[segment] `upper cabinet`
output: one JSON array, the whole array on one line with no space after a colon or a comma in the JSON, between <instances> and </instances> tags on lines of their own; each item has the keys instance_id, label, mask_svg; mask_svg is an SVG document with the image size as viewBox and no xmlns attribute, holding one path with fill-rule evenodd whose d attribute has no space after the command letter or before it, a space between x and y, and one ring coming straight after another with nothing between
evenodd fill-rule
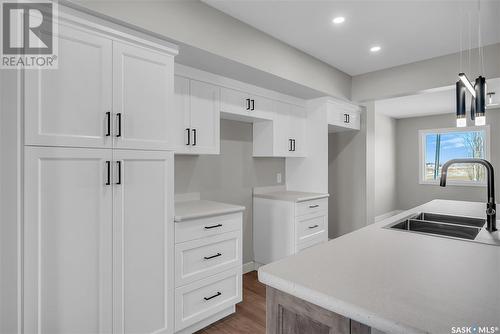
<instances>
[{"instance_id":1,"label":"upper cabinet","mask_svg":"<svg viewBox=\"0 0 500 334\"><path fill-rule=\"evenodd\" d=\"M111 131L112 93L112 40L92 33L62 25L59 28L58 40L59 44L59 68L52 70L33 70L25 71L24 97L25 121L25 142L29 145L64 146L97 147L112 147Z\"/></svg>"},{"instance_id":2,"label":"upper cabinet","mask_svg":"<svg viewBox=\"0 0 500 334\"><path fill-rule=\"evenodd\" d=\"M164 49L142 44L132 45L84 28L61 24L59 28L59 68L55 70L35 70L25 71L24 93L25 133L25 144L32 145L85 147L146 149L165 150L171 149L173 145L169 140L169 118L172 112L173 92L173 69L175 50Z\"/></svg>"},{"instance_id":3,"label":"upper cabinet","mask_svg":"<svg viewBox=\"0 0 500 334\"><path fill-rule=\"evenodd\" d=\"M221 90L221 112L228 118L245 120L246 119L258 119L273 120L273 101L269 99L247 93L241 91L222 87Z\"/></svg>"},{"instance_id":4,"label":"upper cabinet","mask_svg":"<svg viewBox=\"0 0 500 334\"><path fill-rule=\"evenodd\" d=\"M305 124L307 120L305 109L299 106L278 101L274 101L274 117L273 121L262 121L254 122L253 129L254 138L253 145L253 156L258 157L306 157L305 146L306 139L305 134Z\"/></svg>"},{"instance_id":5,"label":"upper cabinet","mask_svg":"<svg viewBox=\"0 0 500 334\"><path fill-rule=\"evenodd\" d=\"M329 132L337 132L351 130L360 130L360 125L361 115L359 106L347 103L343 103L331 100L326 102L327 114L327 120L328 124Z\"/></svg>"},{"instance_id":6,"label":"upper cabinet","mask_svg":"<svg viewBox=\"0 0 500 334\"><path fill-rule=\"evenodd\" d=\"M219 154L220 150L220 88L214 85L180 76L175 76L175 101L174 114L171 120L174 126L172 133L173 139L175 143L175 152L179 154Z\"/></svg>"},{"instance_id":7,"label":"upper cabinet","mask_svg":"<svg viewBox=\"0 0 500 334\"><path fill-rule=\"evenodd\" d=\"M118 42L113 42L113 109L115 116L115 147L120 148L143 148L164 150L173 148L168 139L169 123L172 112L173 88L173 57L140 47Z\"/></svg>"}]
</instances>

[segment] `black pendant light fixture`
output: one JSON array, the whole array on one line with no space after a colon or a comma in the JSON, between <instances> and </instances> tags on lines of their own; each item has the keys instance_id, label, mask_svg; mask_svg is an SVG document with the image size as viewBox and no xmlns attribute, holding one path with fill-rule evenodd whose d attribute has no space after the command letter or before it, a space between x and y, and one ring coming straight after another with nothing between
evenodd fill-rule
<instances>
[{"instance_id":1,"label":"black pendant light fixture","mask_svg":"<svg viewBox=\"0 0 500 334\"><path fill-rule=\"evenodd\" d=\"M456 127L464 127L467 125L466 110L466 92L468 91L471 96L471 100L470 117L476 126L482 126L486 124L486 104L487 92L486 79L481 75L476 78L473 85L464 72L460 72L458 76L460 78L456 83ZM484 73L483 48L482 50L481 40L480 0L478 0L478 13L477 17L478 21L478 57L479 69L481 73ZM469 46L469 66L471 59L471 46ZM460 55L460 67L462 67L462 49ZM460 35L460 44L462 41Z\"/></svg>"}]
</instances>

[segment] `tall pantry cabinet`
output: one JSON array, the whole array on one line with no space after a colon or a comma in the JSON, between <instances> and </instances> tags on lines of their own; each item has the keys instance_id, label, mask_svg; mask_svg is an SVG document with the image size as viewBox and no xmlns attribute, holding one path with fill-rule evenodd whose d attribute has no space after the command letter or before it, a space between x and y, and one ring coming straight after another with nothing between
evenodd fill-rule
<instances>
[{"instance_id":1,"label":"tall pantry cabinet","mask_svg":"<svg viewBox=\"0 0 500 334\"><path fill-rule=\"evenodd\" d=\"M72 16L62 16L59 23L59 68L55 70L25 70L23 95L24 113L24 191L22 314L24 333L58 334L73 333L173 333L173 256L174 252L173 215L173 157L168 116L172 114L175 46L164 42L145 40L104 25L85 23L78 17L76 25Z\"/></svg>"}]
</instances>

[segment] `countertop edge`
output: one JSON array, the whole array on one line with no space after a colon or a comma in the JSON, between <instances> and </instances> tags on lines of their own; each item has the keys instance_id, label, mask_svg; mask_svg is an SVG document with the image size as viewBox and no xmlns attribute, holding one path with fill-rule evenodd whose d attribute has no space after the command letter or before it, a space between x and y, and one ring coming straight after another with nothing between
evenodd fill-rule
<instances>
[{"instance_id":1,"label":"countertop edge","mask_svg":"<svg viewBox=\"0 0 500 334\"><path fill-rule=\"evenodd\" d=\"M235 213L244 211L246 207L238 206L234 206L233 208L229 208L221 210L209 211L208 212L195 214L179 216L174 216L174 222L182 222L184 221L196 219L210 217L220 215Z\"/></svg>"},{"instance_id":2,"label":"countertop edge","mask_svg":"<svg viewBox=\"0 0 500 334\"><path fill-rule=\"evenodd\" d=\"M330 311L354 320L371 327L389 333L425 334L426 332L380 317L364 309L330 296L325 295L291 282L287 281L265 272L265 266L258 269L258 278L261 283L306 301Z\"/></svg>"},{"instance_id":3,"label":"countertop edge","mask_svg":"<svg viewBox=\"0 0 500 334\"><path fill-rule=\"evenodd\" d=\"M291 199L292 198L288 198L278 197L265 194L267 193L263 193L261 194L254 194L253 197L266 199L275 200L276 200L299 203L301 202L319 199L326 198L327 198L331 195L328 194L323 194L308 196Z\"/></svg>"}]
</instances>

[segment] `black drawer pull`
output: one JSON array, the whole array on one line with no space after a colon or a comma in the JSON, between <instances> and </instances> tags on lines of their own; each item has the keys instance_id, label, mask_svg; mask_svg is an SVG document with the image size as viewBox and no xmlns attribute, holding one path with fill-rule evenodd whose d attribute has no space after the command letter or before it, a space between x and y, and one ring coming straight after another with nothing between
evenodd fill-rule
<instances>
[{"instance_id":1,"label":"black drawer pull","mask_svg":"<svg viewBox=\"0 0 500 334\"><path fill-rule=\"evenodd\" d=\"M252 111L255 110L255 100L252 99L251 101L252 103L251 111L252 109Z\"/></svg>"},{"instance_id":2,"label":"black drawer pull","mask_svg":"<svg viewBox=\"0 0 500 334\"><path fill-rule=\"evenodd\" d=\"M220 227L224 226L221 224L216 224L218 225L206 226L203 228L207 229L211 229Z\"/></svg>"},{"instance_id":3,"label":"black drawer pull","mask_svg":"<svg viewBox=\"0 0 500 334\"><path fill-rule=\"evenodd\" d=\"M309 208L315 208L320 206L317 204L313 205L309 205Z\"/></svg>"},{"instance_id":4,"label":"black drawer pull","mask_svg":"<svg viewBox=\"0 0 500 334\"><path fill-rule=\"evenodd\" d=\"M310 226L309 225L309 229L313 229L319 227L319 226L317 223L316 225Z\"/></svg>"},{"instance_id":5,"label":"black drawer pull","mask_svg":"<svg viewBox=\"0 0 500 334\"><path fill-rule=\"evenodd\" d=\"M211 256L205 257L203 258L206 260L212 259L218 257L222 255L221 253L217 253L217 254Z\"/></svg>"},{"instance_id":6,"label":"black drawer pull","mask_svg":"<svg viewBox=\"0 0 500 334\"><path fill-rule=\"evenodd\" d=\"M184 129L187 131L187 144L185 144L189 146L190 144L191 146L190 141L190 137L191 137L190 133L191 129L189 128Z\"/></svg>"},{"instance_id":7,"label":"black drawer pull","mask_svg":"<svg viewBox=\"0 0 500 334\"><path fill-rule=\"evenodd\" d=\"M223 294L221 292L217 292L215 295L208 297L204 297L204 300L207 301L217 297Z\"/></svg>"},{"instance_id":8,"label":"black drawer pull","mask_svg":"<svg viewBox=\"0 0 500 334\"><path fill-rule=\"evenodd\" d=\"M247 104L246 109L246 110L250 110L250 109L251 101L250 103L251 100L250 99L246 99Z\"/></svg>"},{"instance_id":9,"label":"black drawer pull","mask_svg":"<svg viewBox=\"0 0 500 334\"><path fill-rule=\"evenodd\" d=\"M121 178L122 171L121 173L122 165L121 161L116 161L117 165L118 176L118 180L117 180L116 184L119 185L122 183L121 179L122 177Z\"/></svg>"},{"instance_id":10,"label":"black drawer pull","mask_svg":"<svg viewBox=\"0 0 500 334\"><path fill-rule=\"evenodd\" d=\"M192 129L193 137L193 141L192 146L196 146L197 144L197 132L196 128L194 128Z\"/></svg>"}]
</instances>

